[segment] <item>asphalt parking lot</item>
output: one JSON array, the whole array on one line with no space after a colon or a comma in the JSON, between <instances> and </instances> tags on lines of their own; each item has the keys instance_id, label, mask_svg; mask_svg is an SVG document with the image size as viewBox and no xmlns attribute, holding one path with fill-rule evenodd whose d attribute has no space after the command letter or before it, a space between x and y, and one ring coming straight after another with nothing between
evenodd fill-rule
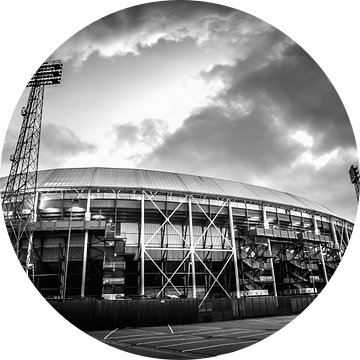
<instances>
[{"instance_id":1,"label":"asphalt parking lot","mask_svg":"<svg viewBox=\"0 0 360 360\"><path fill-rule=\"evenodd\" d=\"M266 338L279 330L293 320L297 315L290 316L272 317L209 323L201 323L186 325L167 326L136 328L114 329L106 331L89 331L87 334L109 345L124 351L143 356L164 359L204 358L233 352L254 344Z\"/></svg>"}]
</instances>

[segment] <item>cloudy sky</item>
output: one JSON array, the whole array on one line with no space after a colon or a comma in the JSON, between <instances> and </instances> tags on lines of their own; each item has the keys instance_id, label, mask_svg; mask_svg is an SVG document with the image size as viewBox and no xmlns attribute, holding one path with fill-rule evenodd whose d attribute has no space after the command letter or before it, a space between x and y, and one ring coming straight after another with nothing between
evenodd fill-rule
<instances>
[{"instance_id":1,"label":"cloudy sky","mask_svg":"<svg viewBox=\"0 0 360 360\"><path fill-rule=\"evenodd\" d=\"M81 30L56 49L49 59L60 59L64 63L62 84L46 88L43 118L40 160L39 168L99 166L106 167L131 167L188 173L240 181L268 187L307 197L324 205L351 221L355 221L356 207L355 193L347 174L349 165L359 163L354 136L348 116L339 96L327 76L307 52L285 34L262 20L233 8L207 3L184 1L154 3L130 8L105 17ZM13 152L21 123L20 108L26 105L29 89L25 89L14 111L5 140L2 157L1 176L7 176L9 169L9 155Z\"/></svg>"}]
</instances>

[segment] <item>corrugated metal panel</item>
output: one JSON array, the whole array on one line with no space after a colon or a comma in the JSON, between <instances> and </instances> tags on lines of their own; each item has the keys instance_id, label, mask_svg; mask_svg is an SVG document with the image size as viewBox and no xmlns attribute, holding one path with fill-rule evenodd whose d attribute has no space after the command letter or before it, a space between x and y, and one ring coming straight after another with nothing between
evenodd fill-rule
<instances>
[{"instance_id":1,"label":"corrugated metal panel","mask_svg":"<svg viewBox=\"0 0 360 360\"><path fill-rule=\"evenodd\" d=\"M134 169L127 169L105 168L96 168L91 182L91 186L97 188L130 188L132 187L137 188L141 187L138 172Z\"/></svg>"},{"instance_id":2,"label":"corrugated metal panel","mask_svg":"<svg viewBox=\"0 0 360 360\"><path fill-rule=\"evenodd\" d=\"M298 200L299 202L303 204L303 207L307 207L314 210L325 213L335 215L333 216L337 216L335 213L326 207L320 204L307 199L299 196L293 195L292 196L293 198Z\"/></svg>"},{"instance_id":3,"label":"corrugated metal panel","mask_svg":"<svg viewBox=\"0 0 360 360\"><path fill-rule=\"evenodd\" d=\"M94 174L96 170L95 168L83 168L81 169L60 169L48 170L44 173L41 171L38 172L38 188L64 188L69 187L73 188L82 187L87 187L91 186L91 181Z\"/></svg>"},{"instance_id":4,"label":"corrugated metal panel","mask_svg":"<svg viewBox=\"0 0 360 360\"><path fill-rule=\"evenodd\" d=\"M253 190L251 191L255 193L256 193L259 198L259 199L264 200L270 202L278 203L279 202L286 202L284 194L280 194L279 192L266 188L258 186L252 185L244 185L247 187Z\"/></svg>"},{"instance_id":5,"label":"corrugated metal panel","mask_svg":"<svg viewBox=\"0 0 360 360\"><path fill-rule=\"evenodd\" d=\"M257 200L262 200L258 193L253 190L254 186L249 185L242 183L234 182L230 181L220 180L224 187L225 191L225 193L237 194L239 195L235 197L241 197L241 198Z\"/></svg>"},{"instance_id":6,"label":"corrugated metal panel","mask_svg":"<svg viewBox=\"0 0 360 360\"><path fill-rule=\"evenodd\" d=\"M114 189L160 190L166 192L197 194L228 197L235 199L254 200L254 201L275 203L298 208L303 208L318 211L336 216L332 211L321 205L305 198L287 193L263 187L232 181L199 176L156 171L135 169L101 168L77 168L73 169L59 169L43 170L38 172L38 189L49 189L53 188L60 189L90 188L101 189L109 188ZM1 191L4 191L6 184L6 178L0 178Z\"/></svg>"}]
</instances>

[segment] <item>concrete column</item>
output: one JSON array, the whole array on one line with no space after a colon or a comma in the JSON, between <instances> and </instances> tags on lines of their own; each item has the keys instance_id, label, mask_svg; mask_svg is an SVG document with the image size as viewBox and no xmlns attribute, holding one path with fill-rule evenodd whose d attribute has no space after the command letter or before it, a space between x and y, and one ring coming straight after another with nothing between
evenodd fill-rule
<instances>
[{"instance_id":1,"label":"concrete column","mask_svg":"<svg viewBox=\"0 0 360 360\"><path fill-rule=\"evenodd\" d=\"M84 240L83 261L82 272L81 293L81 297L85 297L86 279L87 258L88 246L88 234L89 236L88 230L85 230L84 236ZM91 219L90 206L91 196L91 192L89 188L87 199L87 202L85 216L85 221L90 221Z\"/></svg>"},{"instance_id":2,"label":"concrete column","mask_svg":"<svg viewBox=\"0 0 360 360\"><path fill-rule=\"evenodd\" d=\"M85 221L90 221L91 219L90 205L91 199L91 193L90 188L88 192L87 202L87 206L85 214Z\"/></svg>"},{"instance_id":3,"label":"concrete column","mask_svg":"<svg viewBox=\"0 0 360 360\"><path fill-rule=\"evenodd\" d=\"M140 249L141 252L140 257L141 264L140 267L140 296L144 296L145 294L145 268L144 270L145 264L145 258L144 260L145 252L145 240L144 227L145 223L144 218L144 200L144 194L142 194L141 201L141 212L140 241L141 246Z\"/></svg>"},{"instance_id":4,"label":"concrete column","mask_svg":"<svg viewBox=\"0 0 360 360\"><path fill-rule=\"evenodd\" d=\"M236 289L236 297L240 299L240 285L239 278L238 265L236 249L235 233L234 229L233 218L232 210L231 201L229 201L228 206L228 211L230 226L231 239L232 243L232 247L234 266L235 275Z\"/></svg>"},{"instance_id":5,"label":"concrete column","mask_svg":"<svg viewBox=\"0 0 360 360\"><path fill-rule=\"evenodd\" d=\"M195 249L193 233L192 212L192 206L191 197L189 197L188 202L189 227L190 245L191 264L192 268L192 283L193 297L195 300L196 296L196 281L195 260Z\"/></svg>"},{"instance_id":6,"label":"concrete column","mask_svg":"<svg viewBox=\"0 0 360 360\"><path fill-rule=\"evenodd\" d=\"M320 235L320 232L318 228L315 213L312 217L312 219L314 227L314 234L316 235Z\"/></svg>"},{"instance_id":7,"label":"concrete column","mask_svg":"<svg viewBox=\"0 0 360 360\"><path fill-rule=\"evenodd\" d=\"M263 225L265 229L269 229L269 223L267 217L265 206L263 206L262 209L263 221Z\"/></svg>"},{"instance_id":8,"label":"concrete column","mask_svg":"<svg viewBox=\"0 0 360 360\"><path fill-rule=\"evenodd\" d=\"M85 230L84 239L84 244L83 259L82 274L81 293L81 297L85 297L86 279L87 258L88 246L88 230Z\"/></svg>"}]
</instances>

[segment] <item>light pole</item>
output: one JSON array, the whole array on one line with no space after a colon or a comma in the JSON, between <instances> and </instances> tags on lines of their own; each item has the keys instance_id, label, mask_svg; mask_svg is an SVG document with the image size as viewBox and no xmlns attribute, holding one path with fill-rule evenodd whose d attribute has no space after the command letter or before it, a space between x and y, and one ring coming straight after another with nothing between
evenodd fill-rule
<instances>
[{"instance_id":1,"label":"light pole","mask_svg":"<svg viewBox=\"0 0 360 360\"><path fill-rule=\"evenodd\" d=\"M69 256L70 248L71 232L72 218L73 206L74 202L78 202L78 199L76 198L71 200L70 216L68 233L67 244L66 254L65 263L64 285L63 296L63 302L67 301L66 300L67 282L68 272Z\"/></svg>"}]
</instances>

